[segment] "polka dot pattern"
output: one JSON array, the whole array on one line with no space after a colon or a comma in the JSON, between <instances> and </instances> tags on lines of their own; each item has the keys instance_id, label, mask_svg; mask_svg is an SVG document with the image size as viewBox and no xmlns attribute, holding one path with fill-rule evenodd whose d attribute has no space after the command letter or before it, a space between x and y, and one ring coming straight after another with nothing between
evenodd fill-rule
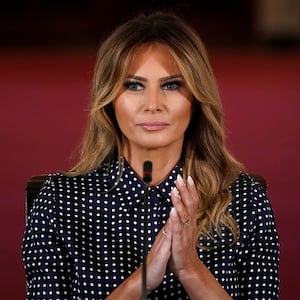
<instances>
[{"instance_id":1,"label":"polka dot pattern","mask_svg":"<svg viewBox=\"0 0 300 300\"><path fill-rule=\"evenodd\" d=\"M145 191L144 184L126 162L121 179L116 184L119 174L119 166L116 160L109 165L105 164L103 168L82 176L70 178L58 173L49 175L35 203L27 224L22 247L27 279L27 299L104 299L142 263L144 243L150 248L157 233L167 220L171 205L170 193L177 175L183 171L179 165L175 167L164 182L149 191L148 204L151 217L147 222L148 240L144 241L144 197ZM209 250L198 249L199 257L220 283L234 299L278 299L278 271L279 249L277 232L270 203L261 186L246 174L242 174L230 187L233 195L233 200L229 207L230 212L238 222L241 233L239 241L231 247L232 235L224 229L220 238L214 232L215 240L202 238L201 241ZM189 299L184 289L172 273L167 273L161 285L148 295L148 299Z\"/></svg>"}]
</instances>

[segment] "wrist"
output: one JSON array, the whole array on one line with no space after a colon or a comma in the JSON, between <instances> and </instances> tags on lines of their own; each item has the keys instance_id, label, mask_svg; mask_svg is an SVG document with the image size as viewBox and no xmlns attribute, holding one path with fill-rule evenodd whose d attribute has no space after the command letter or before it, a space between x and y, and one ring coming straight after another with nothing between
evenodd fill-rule
<instances>
[{"instance_id":1,"label":"wrist","mask_svg":"<svg viewBox=\"0 0 300 300\"><path fill-rule=\"evenodd\" d=\"M108 300L125 300L129 299L136 300L141 300L142 288L141 275L140 268L134 272L126 279L111 293L109 297L105 298Z\"/></svg>"},{"instance_id":2,"label":"wrist","mask_svg":"<svg viewBox=\"0 0 300 300\"><path fill-rule=\"evenodd\" d=\"M181 283L188 282L190 282L199 278L199 274L201 274L202 270L202 269L204 266L202 262L198 259L197 258L197 262L195 262L192 264L188 266L187 266L179 272L176 275L178 279Z\"/></svg>"}]
</instances>

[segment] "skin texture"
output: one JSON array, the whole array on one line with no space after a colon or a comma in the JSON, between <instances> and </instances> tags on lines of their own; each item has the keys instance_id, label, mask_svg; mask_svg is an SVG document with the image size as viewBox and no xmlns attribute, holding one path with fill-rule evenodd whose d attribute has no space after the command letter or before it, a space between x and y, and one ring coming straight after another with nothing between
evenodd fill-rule
<instances>
[{"instance_id":1,"label":"skin texture","mask_svg":"<svg viewBox=\"0 0 300 300\"><path fill-rule=\"evenodd\" d=\"M114 108L118 124L122 133L123 150L124 156L138 175L142 176L142 165L145 160L151 160L153 164L153 179L152 184L157 184L164 179L180 158L185 132L190 120L192 113L193 96L184 81L174 60L170 54L167 47L161 44L154 43L141 46L137 51L130 65L128 76L123 90L114 102ZM231 299L200 260L195 247L196 237L196 215L198 207L201 203L192 178L188 177L186 182L179 174L171 194L173 206L167 222L157 235L150 252L147 257L147 290L150 291L154 289L160 284L167 269L171 270L181 282L191 299ZM107 299L141 299L141 266L117 288L113 292Z\"/></svg>"},{"instance_id":2,"label":"skin texture","mask_svg":"<svg viewBox=\"0 0 300 300\"><path fill-rule=\"evenodd\" d=\"M124 88L120 94L114 102L114 108L117 121L122 132L123 155L140 176L142 173L141 167L145 159L149 159L156 162L153 165L153 185L162 181L178 160L180 156L185 131L189 123L192 111L192 95L186 86L174 60L165 46L158 44L142 45L137 51L130 65L128 73L128 78L124 84Z\"/></svg>"}]
</instances>

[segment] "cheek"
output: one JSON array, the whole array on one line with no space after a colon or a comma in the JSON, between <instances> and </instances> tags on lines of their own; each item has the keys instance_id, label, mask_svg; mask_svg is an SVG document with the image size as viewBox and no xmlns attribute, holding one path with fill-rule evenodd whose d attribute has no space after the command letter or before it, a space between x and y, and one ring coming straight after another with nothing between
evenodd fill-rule
<instances>
[{"instance_id":1,"label":"cheek","mask_svg":"<svg viewBox=\"0 0 300 300\"><path fill-rule=\"evenodd\" d=\"M125 118L126 118L127 112L126 105L125 105L126 103L122 97L118 97L114 102L113 105L117 121L121 120Z\"/></svg>"},{"instance_id":2,"label":"cheek","mask_svg":"<svg viewBox=\"0 0 300 300\"><path fill-rule=\"evenodd\" d=\"M182 107L181 108L178 112L177 117L177 119L179 123L178 125L181 129L181 130L185 131L189 125L190 121L191 121L192 113L192 107L191 103L188 103L186 106Z\"/></svg>"},{"instance_id":3,"label":"cheek","mask_svg":"<svg viewBox=\"0 0 300 300\"><path fill-rule=\"evenodd\" d=\"M132 122L134 119L134 114L133 109L128 101L123 101L126 100L121 97L120 97L115 100L113 104L116 120L119 127L122 133L125 134L130 131L131 131L132 124L131 120Z\"/></svg>"},{"instance_id":4,"label":"cheek","mask_svg":"<svg viewBox=\"0 0 300 300\"><path fill-rule=\"evenodd\" d=\"M121 118L122 117L125 115L130 115L134 114L134 110L136 109L136 102L134 98L129 96L124 93L123 92L113 103L113 105L116 115L118 114Z\"/></svg>"},{"instance_id":5,"label":"cheek","mask_svg":"<svg viewBox=\"0 0 300 300\"><path fill-rule=\"evenodd\" d=\"M192 102L188 100L184 100L186 101L179 107L178 108L178 118L180 118L182 120L189 121L191 117L193 108L192 103Z\"/></svg>"}]
</instances>

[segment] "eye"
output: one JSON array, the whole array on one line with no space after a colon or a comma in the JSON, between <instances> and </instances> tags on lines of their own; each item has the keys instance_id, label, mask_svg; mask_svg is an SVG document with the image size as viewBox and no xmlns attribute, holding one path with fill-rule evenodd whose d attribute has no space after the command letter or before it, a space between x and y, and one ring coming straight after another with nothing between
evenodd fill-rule
<instances>
[{"instance_id":1,"label":"eye","mask_svg":"<svg viewBox=\"0 0 300 300\"><path fill-rule=\"evenodd\" d=\"M167 90L175 90L179 89L182 85L182 82L179 80L172 80L168 81L162 84L162 89Z\"/></svg>"},{"instance_id":2,"label":"eye","mask_svg":"<svg viewBox=\"0 0 300 300\"><path fill-rule=\"evenodd\" d=\"M141 83L136 81L128 81L124 83L125 90L126 89L133 91L138 91L143 89L144 87L145 86Z\"/></svg>"}]
</instances>

